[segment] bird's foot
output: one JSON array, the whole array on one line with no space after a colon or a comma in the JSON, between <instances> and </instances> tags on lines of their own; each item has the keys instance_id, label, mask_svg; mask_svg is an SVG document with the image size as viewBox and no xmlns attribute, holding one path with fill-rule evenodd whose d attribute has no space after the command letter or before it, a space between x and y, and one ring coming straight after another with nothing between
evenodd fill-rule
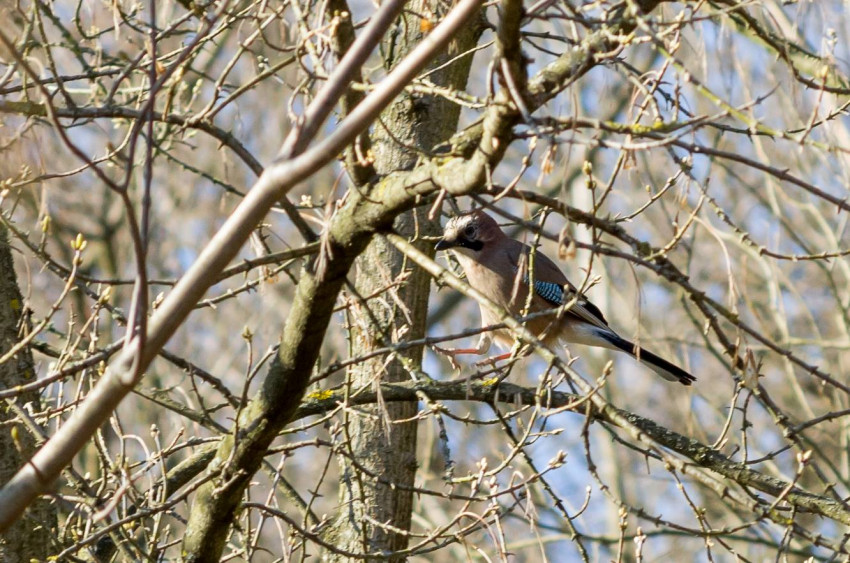
<instances>
[{"instance_id":1,"label":"bird's foot","mask_svg":"<svg viewBox=\"0 0 850 563\"><path fill-rule=\"evenodd\" d=\"M476 367L489 366L493 366L500 361L508 359L513 355L509 352L507 353L488 357L479 361L474 364Z\"/></svg>"},{"instance_id":2,"label":"bird's foot","mask_svg":"<svg viewBox=\"0 0 850 563\"><path fill-rule=\"evenodd\" d=\"M462 354L473 354L480 355L480 353L477 349L471 348L443 348L436 346L431 346L435 351L445 356L455 370L460 370L462 365L457 361L456 356Z\"/></svg>"}]
</instances>

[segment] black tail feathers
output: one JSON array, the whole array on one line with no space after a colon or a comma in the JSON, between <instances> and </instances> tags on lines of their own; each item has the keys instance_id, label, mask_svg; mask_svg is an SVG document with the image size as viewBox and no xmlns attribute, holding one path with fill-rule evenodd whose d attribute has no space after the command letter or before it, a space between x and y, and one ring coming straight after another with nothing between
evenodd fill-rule
<instances>
[{"instance_id":1,"label":"black tail feathers","mask_svg":"<svg viewBox=\"0 0 850 563\"><path fill-rule=\"evenodd\" d=\"M660 376L669 381L677 381L682 384L688 386L692 384L697 379L695 377L681 368L649 351L639 347L632 343L613 333L606 333L601 335L614 347L628 354L649 366Z\"/></svg>"}]
</instances>

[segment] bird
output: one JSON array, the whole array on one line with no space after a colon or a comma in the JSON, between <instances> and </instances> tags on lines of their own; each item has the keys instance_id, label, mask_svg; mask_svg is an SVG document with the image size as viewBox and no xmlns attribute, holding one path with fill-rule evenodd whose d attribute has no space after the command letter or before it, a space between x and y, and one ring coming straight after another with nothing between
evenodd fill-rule
<instances>
[{"instance_id":1,"label":"bird","mask_svg":"<svg viewBox=\"0 0 850 563\"><path fill-rule=\"evenodd\" d=\"M463 269L469 285L515 316L551 310L573 302L561 315L536 316L527 321L526 328L548 345L558 342L582 344L624 352L649 367L664 379L689 386L697 379L685 370L653 353L642 348L617 334L609 325L599 308L589 301L567 278L555 263L541 252L532 250L530 246L507 236L492 217L479 209L453 217L447 222L442 236L435 245L435 250L451 250ZM440 350L453 356L457 354L486 354L495 340L499 346L511 348L515 340L507 328L483 333L476 348ZM481 304L481 320L484 327L501 322L498 315ZM530 284L533 288L533 295L529 303L528 294ZM497 360L511 355L506 354L492 359Z\"/></svg>"}]
</instances>

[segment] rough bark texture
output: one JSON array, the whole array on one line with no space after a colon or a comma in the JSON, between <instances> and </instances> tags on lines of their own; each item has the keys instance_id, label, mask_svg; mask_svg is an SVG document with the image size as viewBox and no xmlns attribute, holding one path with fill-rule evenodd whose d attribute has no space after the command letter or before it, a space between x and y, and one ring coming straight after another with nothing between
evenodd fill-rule
<instances>
[{"instance_id":1,"label":"rough bark texture","mask_svg":"<svg viewBox=\"0 0 850 563\"><path fill-rule=\"evenodd\" d=\"M359 479L355 473L361 470L346 457L341 458L342 486L340 490L340 513L324 538L346 552L389 552L407 548L407 536L391 531L395 529L409 530L413 499L411 490L416 472L416 422L399 424L391 421L411 418L416 414L417 402L370 407L368 416L353 417L347 425L350 447L357 464L373 476L367 479ZM410 276L397 290L398 299L371 299L367 308L354 310L351 355L358 356L394 341L420 338L424 335L431 276L412 264L383 238L375 238L356 262L355 293L364 297L378 293L401 275ZM457 127L459 108L440 97L411 95L405 92L384 113L372 137L375 171L382 175L413 168L419 155L415 149L426 151L449 139ZM384 45L385 65L391 69L422 37L418 14L439 13L440 3L427 1L412 2L399 29L406 30ZM399 358L387 363L383 356L353 367L349 374L353 388L360 388L376 382L410 381L409 370ZM393 225L398 232L408 237L438 234L440 220L428 221L426 208L400 214ZM435 84L463 89L468 77L472 57L467 57L428 76ZM432 68L439 66L458 54L474 46L480 34L481 26L473 25L458 37L452 49L434 61ZM405 361L418 368L422 360L422 348L405 352ZM423 251L433 256L432 244L420 241L415 244ZM341 554L327 554L329 561L349 560ZM382 528L376 522L389 524Z\"/></svg>"},{"instance_id":2,"label":"rough bark texture","mask_svg":"<svg viewBox=\"0 0 850 563\"><path fill-rule=\"evenodd\" d=\"M410 418L416 414L417 402L366 408L367 412L378 416L353 417L349 422L347 437L358 464L374 476L364 480L354 475L361 470L345 458L341 466L340 512L331 533L335 536L331 542L349 552L395 551L406 548L407 537L365 522L366 514L374 522L385 522L394 528L409 529L412 508L412 485L417 467L416 456L417 426L415 422L399 424L390 421ZM352 321L367 330L353 330L352 355L360 355L374 348L381 347L388 337L394 340L401 336L397 331L402 328L407 331L404 337L419 338L424 334L430 278L415 270L397 293L407 312L392 299L370 301L368 309L355 313L362 318ZM375 239L357 261L356 290L360 295L370 295L386 286L387 282L411 267L398 252L381 240ZM372 380L393 382L409 380L410 376L400 360L395 360L384 366L385 358L379 357L359 365L349 373L354 388L368 386ZM410 235L415 229L412 212L407 212L395 227ZM420 349L407 351L406 358L418 366L423 354ZM400 488L372 482L376 478L383 483L397 483L405 486ZM329 555L331 561L347 560L343 555ZM428 231L426 219L420 211L418 219ZM407 322L405 314L409 315L412 323Z\"/></svg>"},{"instance_id":3,"label":"rough bark texture","mask_svg":"<svg viewBox=\"0 0 850 563\"><path fill-rule=\"evenodd\" d=\"M9 563L25 563L44 560L50 552L50 538L57 521L50 502L44 498L33 504L24 517L18 520L0 539L0 560ZM22 324L23 300L18 286L6 229L0 224L0 358L8 353L26 332L21 330ZM0 406L0 420L3 424L0 428L0 483L6 483L30 457L36 448L36 441L9 404L4 402ZM0 388L7 389L32 381L34 376L33 359L29 347L23 347L20 351L0 365ZM24 393L16 399L17 406L29 411L26 405L32 402L33 411L40 411L37 392Z\"/></svg>"}]
</instances>

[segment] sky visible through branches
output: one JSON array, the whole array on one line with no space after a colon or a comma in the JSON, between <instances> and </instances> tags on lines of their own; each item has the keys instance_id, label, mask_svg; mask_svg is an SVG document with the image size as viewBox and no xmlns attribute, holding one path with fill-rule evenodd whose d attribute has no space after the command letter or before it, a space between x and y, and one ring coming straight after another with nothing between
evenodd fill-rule
<instances>
[{"instance_id":1,"label":"sky visible through branches","mask_svg":"<svg viewBox=\"0 0 850 563\"><path fill-rule=\"evenodd\" d=\"M12 256L21 298L3 294L0 395L6 402L3 483L81 407L99 381L128 376L135 389L79 445L62 449L73 463L44 499L44 514L33 509L17 523L25 530L51 530L50 539L30 556L109 560L203 560L202 537L219 558L261 561L378 557L430 561L844 560L849 523L850 241L848 237L850 24L843 2L492 1L453 29L447 47L428 54L410 81L395 71L466 4L441 2L381 3L387 25L376 24L379 5L364 1L185 2L26 2L0 4L0 226L0 263ZM667 383L626 356L579 346L519 354L495 368L450 363L435 347L471 346L478 338L480 300L448 253L432 253L435 237L451 215L485 206L510 236L540 248L602 310L613 329L696 375L692 388ZM376 441L415 425L412 460L412 499L409 529L369 519L369 492L388 485L364 457L352 428L364 420L377 421ZM203 271L202 298L176 305L169 301L177 282L214 247L247 196L266 187L272 209L238 235L247 240L224 270ZM158 312L184 306L187 315L161 349L146 348L153 362L139 375L122 338L159 331ZM341 79L341 56L367 41L376 34L351 72ZM426 314L411 290L422 271L432 278ZM363 506L354 543L343 542L345 512ZM389 405L415 400L414 415L394 420ZM322 150L348 131L343 150ZM357 117L371 102L380 118ZM218 522L200 522L200 512L225 516ZM404 536L403 543L382 543L382 536Z\"/></svg>"}]
</instances>

